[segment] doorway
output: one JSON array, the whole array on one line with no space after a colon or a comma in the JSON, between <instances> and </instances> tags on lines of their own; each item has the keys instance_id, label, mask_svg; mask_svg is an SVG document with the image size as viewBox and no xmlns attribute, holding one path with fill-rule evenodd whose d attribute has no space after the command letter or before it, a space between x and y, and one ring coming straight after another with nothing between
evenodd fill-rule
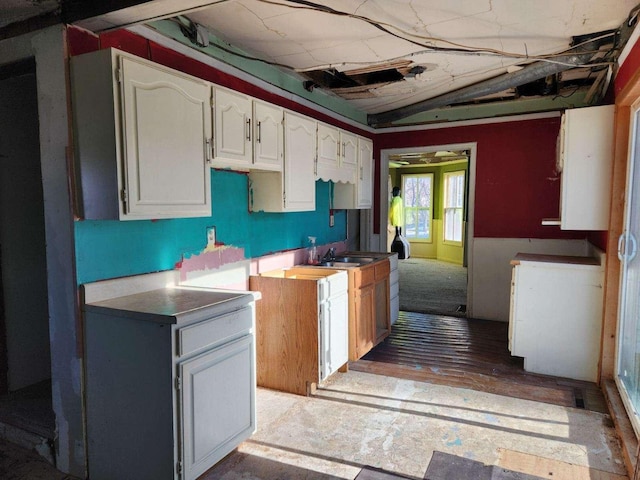
<instances>
[{"instance_id":1,"label":"doorway","mask_svg":"<svg viewBox=\"0 0 640 480\"><path fill-rule=\"evenodd\" d=\"M0 275L0 313L2 317L0 323L0 421L13 427L53 439L55 422L51 397L51 363L49 335L49 315L43 191L40 151L37 90L34 59L28 59L3 67L0 71L0 111L5 113L0 120Z\"/></svg>"},{"instance_id":2,"label":"doorway","mask_svg":"<svg viewBox=\"0 0 640 480\"><path fill-rule=\"evenodd\" d=\"M381 173L385 179L385 185L381 187L381 225L387 225L388 207L393 186L400 187L403 196L405 224L403 232L411 246L409 259L399 261L400 293L401 310L407 311L468 317L471 294L470 244L473 238L473 198L475 175L475 143L383 150L381 154ZM380 232L386 234L386 245L388 251L395 231L388 227Z\"/></svg>"}]
</instances>

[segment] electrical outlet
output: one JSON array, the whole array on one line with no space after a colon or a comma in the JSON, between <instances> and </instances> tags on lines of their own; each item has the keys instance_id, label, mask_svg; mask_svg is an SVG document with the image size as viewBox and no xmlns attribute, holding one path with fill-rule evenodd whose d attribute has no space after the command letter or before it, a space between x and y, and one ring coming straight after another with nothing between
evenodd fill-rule
<instances>
[{"instance_id":1,"label":"electrical outlet","mask_svg":"<svg viewBox=\"0 0 640 480\"><path fill-rule=\"evenodd\" d=\"M207 249L210 249L215 247L216 239L215 226L211 226L206 228L207 240Z\"/></svg>"}]
</instances>

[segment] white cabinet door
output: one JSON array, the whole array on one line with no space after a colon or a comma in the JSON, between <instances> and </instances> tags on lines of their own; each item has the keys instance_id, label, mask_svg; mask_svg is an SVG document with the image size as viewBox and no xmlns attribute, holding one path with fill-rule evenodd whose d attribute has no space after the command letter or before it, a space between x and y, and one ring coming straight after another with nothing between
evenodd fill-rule
<instances>
[{"instance_id":1,"label":"white cabinet door","mask_svg":"<svg viewBox=\"0 0 640 480\"><path fill-rule=\"evenodd\" d=\"M560 145L562 170L561 177L561 204L560 208L561 230L608 230L612 170L614 121L614 105L602 106L567 110L563 116Z\"/></svg>"},{"instance_id":2,"label":"white cabinet door","mask_svg":"<svg viewBox=\"0 0 640 480\"><path fill-rule=\"evenodd\" d=\"M358 160L358 138L354 135L331 126L319 123L318 128L317 155L316 178L326 181L349 183L354 183L356 178L356 172Z\"/></svg>"},{"instance_id":3,"label":"white cabinet door","mask_svg":"<svg viewBox=\"0 0 640 480\"><path fill-rule=\"evenodd\" d=\"M358 167L357 192L357 208L363 209L372 207L373 188L373 145L370 139L359 138L358 143L358 159L359 163Z\"/></svg>"},{"instance_id":4,"label":"white cabinet door","mask_svg":"<svg viewBox=\"0 0 640 480\"><path fill-rule=\"evenodd\" d=\"M349 183L337 183L334 188L334 208L343 209L366 209L372 207L373 191L373 144L371 140L357 136L357 164L355 184Z\"/></svg>"},{"instance_id":5,"label":"white cabinet door","mask_svg":"<svg viewBox=\"0 0 640 480\"><path fill-rule=\"evenodd\" d=\"M348 362L348 296L345 292L344 294L333 297L322 304L321 311L321 323L319 332L321 336L319 344L320 350L320 380L324 380Z\"/></svg>"},{"instance_id":6,"label":"white cabinet door","mask_svg":"<svg viewBox=\"0 0 640 480\"><path fill-rule=\"evenodd\" d=\"M358 137L352 134L342 131L341 134L341 181L348 182L354 182L358 164Z\"/></svg>"},{"instance_id":7,"label":"white cabinet door","mask_svg":"<svg viewBox=\"0 0 640 480\"><path fill-rule=\"evenodd\" d=\"M181 388L182 462L183 478L187 480L195 479L234 449L243 440L255 431L256 421L255 414L254 369L254 348L252 336L245 336L234 342L208 352L179 365Z\"/></svg>"},{"instance_id":8,"label":"white cabinet door","mask_svg":"<svg viewBox=\"0 0 640 480\"><path fill-rule=\"evenodd\" d=\"M312 119L289 112L285 112L285 129L284 136L285 140L284 187L284 211L315 211L315 184L314 167L316 147L316 124Z\"/></svg>"},{"instance_id":9,"label":"white cabinet door","mask_svg":"<svg viewBox=\"0 0 640 480\"><path fill-rule=\"evenodd\" d=\"M219 87L214 87L215 102L214 106L215 114L215 154L213 162L214 166L249 169L252 163L252 102L248 96Z\"/></svg>"},{"instance_id":10,"label":"white cabinet door","mask_svg":"<svg viewBox=\"0 0 640 480\"><path fill-rule=\"evenodd\" d=\"M162 71L124 57L119 60L122 71L122 106L125 171L125 215L146 218L162 213L173 212L177 217L191 212L198 212L204 215L210 215L210 175L208 169L208 134L210 130L209 93L208 85Z\"/></svg>"},{"instance_id":11,"label":"white cabinet door","mask_svg":"<svg viewBox=\"0 0 640 480\"><path fill-rule=\"evenodd\" d=\"M75 155L79 171L79 188L83 218L127 220L211 216L210 171L209 167L211 130L210 101L210 85L206 82L114 49L105 49L71 58L71 87L74 127Z\"/></svg>"},{"instance_id":12,"label":"white cabinet door","mask_svg":"<svg viewBox=\"0 0 640 480\"><path fill-rule=\"evenodd\" d=\"M340 141L340 134L338 129L319 122L317 134L317 157L316 178L326 181L335 180L340 167L340 160L342 151Z\"/></svg>"},{"instance_id":13,"label":"white cabinet door","mask_svg":"<svg viewBox=\"0 0 640 480\"><path fill-rule=\"evenodd\" d=\"M253 168L264 170L281 171L283 163L283 127L284 109L267 103L255 100L253 106L254 136L253 159Z\"/></svg>"}]
</instances>

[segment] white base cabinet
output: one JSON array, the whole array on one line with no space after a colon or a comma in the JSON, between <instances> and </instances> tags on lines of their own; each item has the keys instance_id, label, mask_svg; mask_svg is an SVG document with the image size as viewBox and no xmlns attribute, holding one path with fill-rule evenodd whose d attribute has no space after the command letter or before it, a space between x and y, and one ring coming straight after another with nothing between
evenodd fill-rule
<instances>
[{"instance_id":1,"label":"white base cabinet","mask_svg":"<svg viewBox=\"0 0 640 480\"><path fill-rule=\"evenodd\" d=\"M599 261L593 258L528 254L518 254L513 261L511 303L509 326L509 348L512 355L523 357L525 371L594 382L597 381L602 317L604 271Z\"/></svg>"},{"instance_id":2,"label":"white base cabinet","mask_svg":"<svg viewBox=\"0 0 640 480\"><path fill-rule=\"evenodd\" d=\"M256 427L255 404L254 296L247 293L190 288L156 290L87 304L84 308L87 444L89 477L93 480L194 480L254 433Z\"/></svg>"},{"instance_id":3,"label":"white base cabinet","mask_svg":"<svg viewBox=\"0 0 640 480\"><path fill-rule=\"evenodd\" d=\"M210 162L211 158L211 88L207 82L113 49L105 49L71 58L71 88L74 125L75 157L79 177L82 217L88 219L106 219L127 220L211 216Z\"/></svg>"}]
</instances>

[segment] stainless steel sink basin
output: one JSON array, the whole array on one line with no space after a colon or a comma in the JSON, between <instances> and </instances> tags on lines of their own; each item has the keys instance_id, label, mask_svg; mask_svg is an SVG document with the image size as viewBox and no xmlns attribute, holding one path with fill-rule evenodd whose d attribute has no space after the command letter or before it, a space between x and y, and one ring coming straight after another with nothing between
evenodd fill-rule
<instances>
[{"instance_id":1,"label":"stainless steel sink basin","mask_svg":"<svg viewBox=\"0 0 640 480\"><path fill-rule=\"evenodd\" d=\"M336 256L335 260L333 261L340 263L352 263L363 264L370 263L376 260L372 257L365 257L343 256Z\"/></svg>"},{"instance_id":2,"label":"stainless steel sink basin","mask_svg":"<svg viewBox=\"0 0 640 480\"><path fill-rule=\"evenodd\" d=\"M336 259L335 261L329 261L321 262L316 266L333 267L356 267L361 265L363 263L359 262L350 262L344 261L340 259Z\"/></svg>"}]
</instances>

